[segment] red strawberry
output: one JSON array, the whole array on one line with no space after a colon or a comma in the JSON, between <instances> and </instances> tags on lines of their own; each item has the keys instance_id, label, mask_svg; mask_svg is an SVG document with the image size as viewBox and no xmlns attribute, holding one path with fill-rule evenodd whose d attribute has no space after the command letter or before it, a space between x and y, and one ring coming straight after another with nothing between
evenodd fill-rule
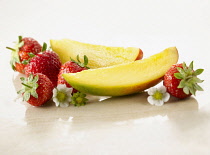
<instances>
[{"instance_id":1,"label":"red strawberry","mask_svg":"<svg viewBox=\"0 0 210 155\"><path fill-rule=\"evenodd\" d=\"M79 59L79 54L77 57L77 61L79 62L74 61L76 60L71 59L71 61L69 61L63 64L60 69L58 76L58 80L57 84L64 84L68 87L70 88L71 87L65 80L62 75L62 74L67 73L74 73L79 72L83 70L87 70L88 69L87 65L88 63L88 59L86 55L84 55L84 63L81 63ZM74 89L73 88L73 93L75 93L78 91Z\"/></svg>"},{"instance_id":2,"label":"red strawberry","mask_svg":"<svg viewBox=\"0 0 210 155\"><path fill-rule=\"evenodd\" d=\"M186 63L177 64L173 65L172 66L167 72L164 77L163 85L167 88L168 93L169 93L173 96L182 99L188 97L192 95L195 95L196 91L203 91L203 89L197 84L203 82L203 80L200 80L197 76L201 74L204 70L202 69L197 69L195 72L193 69L193 63L192 61L188 68L188 66L186 66Z\"/></svg>"},{"instance_id":3,"label":"red strawberry","mask_svg":"<svg viewBox=\"0 0 210 155\"><path fill-rule=\"evenodd\" d=\"M12 48L8 47L6 48L12 50L11 59L10 63L13 69L14 70L24 74L24 69L28 61L32 55L35 55L41 51L42 47L37 41L32 38L28 37L22 38L22 36L19 36L19 38L18 42L15 46L15 48Z\"/></svg>"},{"instance_id":4,"label":"red strawberry","mask_svg":"<svg viewBox=\"0 0 210 155\"><path fill-rule=\"evenodd\" d=\"M52 82L54 86L54 87L58 85L57 84L58 74L61 66L61 62L58 55L55 52L51 51L45 51L36 55L35 57L31 58L29 64L27 64L25 68L25 72L26 76L29 76L30 74L41 73L47 76Z\"/></svg>"},{"instance_id":5,"label":"red strawberry","mask_svg":"<svg viewBox=\"0 0 210 155\"><path fill-rule=\"evenodd\" d=\"M53 88L54 88L52 83L49 78L46 75L39 73L35 74L31 74L28 78L21 78L23 87L22 88L18 93L21 93L23 96L23 100L28 102L30 104L34 106L40 106L42 105L51 99L53 94L52 92Z\"/></svg>"}]
</instances>

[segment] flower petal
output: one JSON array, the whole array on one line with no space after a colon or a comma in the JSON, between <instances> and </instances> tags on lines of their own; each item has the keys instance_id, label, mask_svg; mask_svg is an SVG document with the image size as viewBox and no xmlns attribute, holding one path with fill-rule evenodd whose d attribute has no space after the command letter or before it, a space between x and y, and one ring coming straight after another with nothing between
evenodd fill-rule
<instances>
[{"instance_id":1,"label":"flower petal","mask_svg":"<svg viewBox=\"0 0 210 155\"><path fill-rule=\"evenodd\" d=\"M152 95L156 92L157 88L153 87L152 87L148 89L148 94L151 95Z\"/></svg>"},{"instance_id":2,"label":"flower petal","mask_svg":"<svg viewBox=\"0 0 210 155\"><path fill-rule=\"evenodd\" d=\"M55 96L53 99L54 104L55 102L56 107L60 106L59 105L59 102L57 98Z\"/></svg>"},{"instance_id":3,"label":"flower petal","mask_svg":"<svg viewBox=\"0 0 210 155\"><path fill-rule=\"evenodd\" d=\"M65 84L59 84L57 87L58 91L66 92L66 90L67 88Z\"/></svg>"},{"instance_id":4,"label":"flower petal","mask_svg":"<svg viewBox=\"0 0 210 155\"><path fill-rule=\"evenodd\" d=\"M63 102L65 103L61 103L60 106L60 107L64 108L69 106L69 103L67 102Z\"/></svg>"},{"instance_id":5,"label":"flower petal","mask_svg":"<svg viewBox=\"0 0 210 155\"><path fill-rule=\"evenodd\" d=\"M166 87L165 86L161 86L158 88L159 92L161 92L162 94L166 93Z\"/></svg>"},{"instance_id":6,"label":"flower petal","mask_svg":"<svg viewBox=\"0 0 210 155\"><path fill-rule=\"evenodd\" d=\"M163 100L156 100L155 103L156 106L162 106L164 104Z\"/></svg>"},{"instance_id":7,"label":"flower petal","mask_svg":"<svg viewBox=\"0 0 210 155\"><path fill-rule=\"evenodd\" d=\"M73 88L66 88L66 94L72 94Z\"/></svg>"},{"instance_id":8,"label":"flower petal","mask_svg":"<svg viewBox=\"0 0 210 155\"><path fill-rule=\"evenodd\" d=\"M55 87L53 90L53 97L56 97L57 95L57 89Z\"/></svg>"},{"instance_id":9,"label":"flower petal","mask_svg":"<svg viewBox=\"0 0 210 155\"><path fill-rule=\"evenodd\" d=\"M70 102L71 102L72 92L73 88L69 88L65 86L67 85L63 84L59 84L58 86L57 84L57 88L54 88L53 91L53 100L56 106L59 107L57 106L64 107L68 107ZM62 102L59 98L59 93L61 93L62 95L62 93L66 95L66 97L62 99Z\"/></svg>"},{"instance_id":10,"label":"flower petal","mask_svg":"<svg viewBox=\"0 0 210 155\"><path fill-rule=\"evenodd\" d=\"M152 105L154 105L154 100L152 96L149 96L147 99L148 102Z\"/></svg>"},{"instance_id":11,"label":"flower petal","mask_svg":"<svg viewBox=\"0 0 210 155\"><path fill-rule=\"evenodd\" d=\"M59 90L63 88L63 84L58 84L57 87L58 91Z\"/></svg>"},{"instance_id":12,"label":"flower petal","mask_svg":"<svg viewBox=\"0 0 210 155\"><path fill-rule=\"evenodd\" d=\"M169 93L165 93L163 97L163 101L166 102L170 99L170 94Z\"/></svg>"}]
</instances>

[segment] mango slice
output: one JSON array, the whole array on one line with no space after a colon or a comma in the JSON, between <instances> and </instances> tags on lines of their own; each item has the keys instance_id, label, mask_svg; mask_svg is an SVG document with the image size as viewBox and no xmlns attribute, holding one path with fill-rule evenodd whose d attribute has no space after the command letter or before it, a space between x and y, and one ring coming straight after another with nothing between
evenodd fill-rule
<instances>
[{"instance_id":1,"label":"mango slice","mask_svg":"<svg viewBox=\"0 0 210 155\"><path fill-rule=\"evenodd\" d=\"M91 69L76 73L69 73L63 74L64 79L72 86L76 89L84 93L95 95L104 96L120 96L127 95L140 92L153 86L161 82L163 77L166 72L173 64L177 63L179 55L176 47L170 47L161 52L151 56L145 59L127 63L125 64L117 65L109 67L95 69Z\"/></svg>"},{"instance_id":2,"label":"mango slice","mask_svg":"<svg viewBox=\"0 0 210 155\"><path fill-rule=\"evenodd\" d=\"M120 47L111 47L99 45L96 45L85 43L80 42L68 39L63 39L61 40L50 40L51 47L53 51L54 51L58 54L60 58L62 63L64 63L70 60L70 57L75 60L77 60L77 56L78 54L81 59L85 54L87 56L89 60L88 67L91 68L98 68L116 65L134 61L138 59L142 59L143 55L143 53L141 49L133 47L126 47L128 48ZM80 61L83 62L83 59Z\"/></svg>"}]
</instances>

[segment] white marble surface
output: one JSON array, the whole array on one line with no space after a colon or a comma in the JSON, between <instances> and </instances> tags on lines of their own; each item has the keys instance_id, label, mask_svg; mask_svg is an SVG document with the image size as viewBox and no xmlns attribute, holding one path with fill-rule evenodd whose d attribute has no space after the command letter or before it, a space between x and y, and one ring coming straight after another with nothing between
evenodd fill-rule
<instances>
[{"instance_id":1,"label":"white marble surface","mask_svg":"<svg viewBox=\"0 0 210 155\"><path fill-rule=\"evenodd\" d=\"M210 39L210 0L162 0L158 1L152 0L103 0L76 1L70 0L38 0L34 1L28 0L12 1L0 0L0 7L0 63L1 69L0 88L0 154L45 154L112 155L142 154L147 155L160 154L185 155L210 154L210 107L209 92L210 63L209 59ZM205 68L204 72L200 78L205 80L202 86L205 91L197 93L197 97L192 97L186 100L177 100L173 98L162 107L151 106L146 102L147 94L145 93L123 97L109 98L90 97L90 103L82 107L56 108L51 101L47 106L39 108L31 106L17 98L16 91L20 87L19 79L21 75L13 72L9 67L10 53L5 47L12 46L18 35L33 37L41 42L47 42L51 39L69 38L80 41L111 46L131 46L140 47L144 52L144 58L171 46L177 46L180 55L179 62L185 61L188 63L194 60L195 68Z\"/></svg>"}]
</instances>

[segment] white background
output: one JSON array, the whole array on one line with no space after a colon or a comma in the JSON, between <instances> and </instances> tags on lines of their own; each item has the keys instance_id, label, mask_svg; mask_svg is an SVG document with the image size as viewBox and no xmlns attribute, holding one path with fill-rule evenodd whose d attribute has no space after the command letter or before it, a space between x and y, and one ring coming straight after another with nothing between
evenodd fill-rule
<instances>
[{"instance_id":1,"label":"white background","mask_svg":"<svg viewBox=\"0 0 210 155\"><path fill-rule=\"evenodd\" d=\"M210 126L208 121L210 117L209 98L209 91L210 63L209 59L210 39L210 0L67 0L38 0L34 1L30 0L0 0L0 68L1 72L0 76L0 97L1 104L0 117L2 131L1 136L5 142L0 142L0 150L3 150L5 154L39 153L43 152L51 154L56 153L68 153L81 154L152 154L156 153L163 154L199 154L209 154L210 138L209 132ZM185 61L189 63L193 60L196 68L204 68L205 70L201 78L205 80L203 87L205 92L199 92L196 98L198 106L198 111L188 111L186 106L184 111L176 114L184 117L177 117L175 112L173 118L184 121L178 121L185 131L178 131L170 126L171 119L164 121L165 117L159 117L158 110L148 105L146 112L151 113L155 113L153 117L158 116L151 120L150 114L144 119L140 119L139 123L135 124L125 122L131 120L135 122L138 118L132 116L137 113L132 107L127 107L131 109L120 122L114 120L104 124L105 129L99 128L94 128L93 132L84 130L81 132L76 133L77 128L89 127L87 123L83 126L79 123L76 129L72 129L72 134L66 131L67 137L71 135L69 139L63 138L60 143L56 142L56 137L50 139L51 134L55 134L60 131L59 127L64 128L64 126L70 127L69 124L59 125L50 119L54 124L57 127L55 131L43 134L44 142L39 142L44 145L38 151L30 147L27 150L24 146L29 139L35 140L29 144L39 147L38 140L43 140L36 137L38 131L29 131L26 125L22 131L22 126L16 122L20 121L24 121L26 118L25 114L28 109L32 111L34 119L30 122L35 124L41 112L28 106L15 104L14 100L16 94L12 80L14 74L9 65L10 53L5 47L12 46L18 35L35 38L41 43L45 42L49 43L49 39L59 39L66 38L89 43L111 46L132 46L141 48L144 53L144 57L157 53L166 48L174 45L178 48L180 57L179 62ZM161 142L161 136L154 137L156 131L152 132L147 132L147 127L152 128L157 128L151 124L155 121L161 121L157 123L158 134L165 137L164 132L171 139L165 138ZM95 112L100 108L100 103L95 106L90 106L86 109L83 106L81 111L89 109ZM116 101L116 105L121 102L131 103L134 101L123 98ZM104 125L92 119L92 126ZM13 136L24 137L25 133L27 136L18 142ZM170 111L172 107L168 106L163 110ZM74 146L71 150L64 143ZM99 117L103 121L107 113ZM113 123L121 123L121 126L113 126ZM192 123L193 120L196 123L201 122L205 123L197 125ZM17 131L10 130L11 127L18 128ZM186 140L189 136L193 139L190 141ZM114 106L110 106L106 109L110 110ZM115 114L115 110L111 110L111 114ZM14 145L17 145L17 150L13 149ZM133 134L128 131L131 127ZM186 103L192 100L182 101ZM127 110L121 107L124 112ZM181 107L178 111L183 111ZM194 117L192 121L189 117ZM10 131L6 135L6 130ZM58 114L62 115L61 110ZM12 138L11 142L8 137ZM202 145L198 144L203 141ZM145 129L141 127L145 125ZM139 132L143 132L143 136ZM93 136L92 141L90 136ZM55 147L52 152L52 147ZM40 128L36 126L33 128ZM96 151L99 149L103 151Z\"/></svg>"}]
</instances>

